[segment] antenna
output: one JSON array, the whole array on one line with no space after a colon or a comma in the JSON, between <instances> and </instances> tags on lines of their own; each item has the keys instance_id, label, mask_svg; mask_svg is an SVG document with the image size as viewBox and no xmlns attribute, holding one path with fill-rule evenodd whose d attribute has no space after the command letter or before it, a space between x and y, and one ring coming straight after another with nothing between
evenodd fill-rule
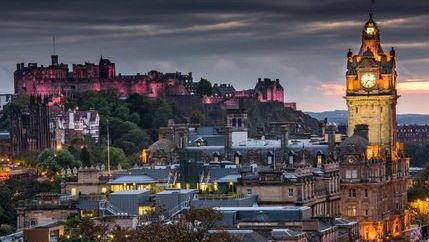
<instances>
[{"instance_id":1,"label":"antenna","mask_svg":"<svg viewBox=\"0 0 429 242\"><path fill-rule=\"evenodd\" d=\"M52 37L53 43L53 53L55 56L56 52L56 43L55 36Z\"/></svg>"},{"instance_id":2,"label":"antenna","mask_svg":"<svg viewBox=\"0 0 429 242\"><path fill-rule=\"evenodd\" d=\"M369 13L370 18L372 18L373 14L374 7L375 3L375 0L370 0L370 4Z\"/></svg>"},{"instance_id":3,"label":"antenna","mask_svg":"<svg viewBox=\"0 0 429 242\"><path fill-rule=\"evenodd\" d=\"M109 177L111 174L110 159L110 143L109 138L110 140L109 135L109 120L107 120L107 153L108 171Z\"/></svg>"}]
</instances>

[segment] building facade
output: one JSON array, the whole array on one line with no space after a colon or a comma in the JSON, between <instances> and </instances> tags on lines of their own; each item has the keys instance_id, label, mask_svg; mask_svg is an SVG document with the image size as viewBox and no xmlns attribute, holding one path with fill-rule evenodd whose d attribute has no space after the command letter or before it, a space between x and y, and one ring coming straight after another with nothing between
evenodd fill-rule
<instances>
[{"instance_id":1,"label":"building facade","mask_svg":"<svg viewBox=\"0 0 429 242\"><path fill-rule=\"evenodd\" d=\"M403 152L403 145L397 142L396 129L396 105L398 98L396 86L397 78L395 56L395 49L385 53L381 46L380 31L371 14L364 27L362 33L362 44L359 52L355 54L349 49L347 56L346 88L347 92L345 97L348 108L348 138L342 142L339 148L339 156L341 167L341 208L342 216L359 222L359 230L361 238L365 241L373 241L390 237L404 238L403 231L409 227L408 213L406 208L407 198L408 162Z\"/></svg>"},{"instance_id":2,"label":"building facade","mask_svg":"<svg viewBox=\"0 0 429 242\"><path fill-rule=\"evenodd\" d=\"M429 144L429 124L422 124L420 125L416 124L414 125L411 124L407 125L398 125L397 130L398 141L399 141L406 144Z\"/></svg>"}]
</instances>

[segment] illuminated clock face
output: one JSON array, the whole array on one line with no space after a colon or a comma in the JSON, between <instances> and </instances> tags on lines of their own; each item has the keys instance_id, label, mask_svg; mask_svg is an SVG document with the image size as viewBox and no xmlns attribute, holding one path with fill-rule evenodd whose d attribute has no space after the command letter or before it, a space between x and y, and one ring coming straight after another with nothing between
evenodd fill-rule
<instances>
[{"instance_id":1,"label":"illuminated clock face","mask_svg":"<svg viewBox=\"0 0 429 242\"><path fill-rule=\"evenodd\" d=\"M373 27L367 27L366 29L366 33L369 35L374 35L375 33L375 28Z\"/></svg>"},{"instance_id":2,"label":"illuminated clock face","mask_svg":"<svg viewBox=\"0 0 429 242\"><path fill-rule=\"evenodd\" d=\"M361 84L363 87L368 89L373 88L376 84L376 78L374 74L370 73L366 73L362 75L361 80Z\"/></svg>"}]
</instances>

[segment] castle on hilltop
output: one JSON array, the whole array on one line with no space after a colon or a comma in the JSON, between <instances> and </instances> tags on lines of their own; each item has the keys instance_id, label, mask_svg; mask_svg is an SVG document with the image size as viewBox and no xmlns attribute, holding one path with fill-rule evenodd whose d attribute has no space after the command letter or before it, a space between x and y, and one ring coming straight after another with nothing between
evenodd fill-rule
<instances>
[{"instance_id":1,"label":"castle on hilltop","mask_svg":"<svg viewBox=\"0 0 429 242\"><path fill-rule=\"evenodd\" d=\"M184 74L179 72L169 73L163 73L153 70L145 74L128 75L116 74L115 64L108 59L101 57L98 64L86 62L83 64L72 64L72 71L67 64L59 63L58 55L51 55L51 64L48 66L40 66L36 63L30 63L26 66L22 63L18 63L14 76L15 95L30 95L42 96L61 95L68 96L87 91L99 91L113 89L122 97L126 97L133 94L137 94L152 98L170 96L170 97L185 96L193 96L197 94L198 82L193 81L192 73ZM268 78L263 79L259 78L254 89L244 90L237 90L230 84L214 84L212 88L212 96L207 96L201 100L203 104L225 103L235 103L239 99L246 99L251 98L263 102L284 102L284 90L280 83L279 79L272 80ZM286 103L284 107L289 108L296 109L296 103Z\"/></svg>"},{"instance_id":2,"label":"castle on hilltop","mask_svg":"<svg viewBox=\"0 0 429 242\"><path fill-rule=\"evenodd\" d=\"M116 75L116 71L115 64L101 57L98 65L86 62L85 64L74 64L71 72L67 64L59 63L57 55L51 55L51 65L47 66L38 66L37 63L30 63L26 66L22 63L18 63L14 76L15 94L38 95L51 95L62 94L67 96L76 93L88 91L98 91L110 89L116 90L120 96L127 96L133 94L138 94L150 97L156 97L169 94L174 95L183 95L188 93L187 88L192 82L192 73L182 74L180 72L172 73L161 73L157 71L151 71L146 74L126 75Z\"/></svg>"}]
</instances>

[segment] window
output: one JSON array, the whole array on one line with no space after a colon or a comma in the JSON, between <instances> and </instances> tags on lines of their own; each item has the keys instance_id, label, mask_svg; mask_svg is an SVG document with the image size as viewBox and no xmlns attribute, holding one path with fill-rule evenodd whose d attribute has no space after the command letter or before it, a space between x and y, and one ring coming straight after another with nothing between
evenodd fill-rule
<instances>
[{"instance_id":1,"label":"window","mask_svg":"<svg viewBox=\"0 0 429 242\"><path fill-rule=\"evenodd\" d=\"M106 187L103 187L101 190L102 193L106 193L107 191Z\"/></svg>"},{"instance_id":2,"label":"window","mask_svg":"<svg viewBox=\"0 0 429 242\"><path fill-rule=\"evenodd\" d=\"M356 216L356 210L357 212L356 205L352 205L348 207L347 211L347 215L350 216Z\"/></svg>"},{"instance_id":3,"label":"window","mask_svg":"<svg viewBox=\"0 0 429 242\"><path fill-rule=\"evenodd\" d=\"M346 170L346 178L349 179L351 178L351 170Z\"/></svg>"},{"instance_id":4,"label":"window","mask_svg":"<svg viewBox=\"0 0 429 242\"><path fill-rule=\"evenodd\" d=\"M356 197L356 189L349 189L349 197Z\"/></svg>"},{"instance_id":5,"label":"window","mask_svg":"<svg viewBox=\"0 0 429 242\"><path fill-rule=\"evenodd\" d=\"M365 216L369 216L369 210L367 209L365 209L364 214Z\"/></svg>"},{"instance_id":6,"label":"window","mask_svg":"<svg viewBox=\"0 0 429 242\"><path fill-rule=\"evenodd\" d=\"M76 189L77 188L71 188L71 195L74 196L77 194Z\"/></svg>"},{"instance_id":7,"label":"window","mask_svg":"<svg viewBox=\"0 0 429 242\"><path fill-rule=\"evenodd\" d=\"M364 192L364 197L367 198L368 196L368 189L365 189Z\"/></svg>"},{"instance_id":8,"label":"window","mask_svg":"<svg viewBox=\"0 0 429 242\"><path fill-rule=\"evenodd\" d=\"M288 190L288 195L289 197L293 197L294 193L294 190L290 188Z\"/></svg>"},{"instance_id":9,"label":"window","mask_svg":"<svg viewBox=\"0 0 429 242\"><path fill-rule=\"evenodd\" d=\"M252 189L250 188L247 189L247 194L250 195L252 194Z\"/></svg>"},{"instance_id":10,"label":"window","mask_svg":"<svg viewBox=\"0 0 429 242\"><path fill-rule=\"evenodd\" d=\"M346 170L346 179L354 179L358 178L357 171L358 170Z\"/></svg>"}]
</instances>

